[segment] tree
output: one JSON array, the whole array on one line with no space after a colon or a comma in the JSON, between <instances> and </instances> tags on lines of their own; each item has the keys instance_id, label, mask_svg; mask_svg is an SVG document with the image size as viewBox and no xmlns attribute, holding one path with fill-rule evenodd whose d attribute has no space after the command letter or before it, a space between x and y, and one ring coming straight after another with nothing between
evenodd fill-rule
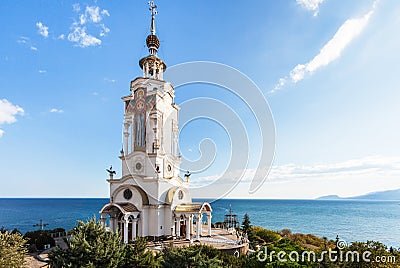
<instances>
[{"instance_id":1,"label":"tree","mask_svg":"<svg viewBox=\"0 0 400 268\"><path fill-rule=\"evenodd\" d=\"M160 267L160 261L159 263L160 256L159 254L155 254L147 249L147 239L138 237L133 244L129 244L124 247L124 256L123 263L122 267L133 267L137 268L142 267Z\"/></svg>"},{"instance_id":2,"label":"tree","mask_svg":"<svg viewBox=\"0 0 400 268\"><path fill-rule=\"evenodd\" d=\"M69 249L66 250L60 249L53 250L49 255L50 263L51 267L120 267L123 262L124 248L121 243L121 239L119 233L107 232L95 218L94 218L85 223L81 221L78 222L78 226L74 230L70 240L68 243Z\"/></svg>"},{"instance_id":3,"label":"tree","mask_svg":"<svg viewBox=\"0 0 400 268\"><path fill-rule=\"evenodd\" d=\"M252 228L250 219L248 214L246 213L244 216L244 218L242 224L242 229L244 233L248 234L250 233Z\"/></svg>"},{"instance_id":4,"label":"tree","mask_svg":"<svg viewBox=\"0 0 400 268\"><path fill-rule=\"evenodd\" d=\"M17 232L12 234L7 231L0 231L0 267L23 267L25 263L25 257L27 253L26 246L26 241L21 234Z\"/></svg>"},{"instance_id":5,"label":"tree","mask_svg":"<svg viewBox=\"0 0 400 268\"><path fill-rule=\"evenodd\" d=\"M183 247L168 247L164 249L163 253L163 257L162 266L168 268L207 267L242 267L236 264L237 260L236 257L226 255L218 250L209 246L201 245L193 245L195 246Z\"/></svg>"},{"instance_id":6,"label":"tree","mask_svg":"<svg viewBox=\"0 0 400 268\"><path fill-rule=\"evenodd\" d=\"M243 232L247 234L247 237L250 242L250 244L254 249L257 244L257 239L254 234L253 231L253 227L252 227L250 219L248 214L246 213L244 216L244 218L242 224L242 228Z\"/></svg>"},{"instance_id":7,"label":"tree","mask_svg":"<svg viewBox=\"0 0 400 268\"><path fill-rule=\"evenodd\" d=\"M260 240L264 243L275 243L281 239L281 237L278 233L271 230L265 229L261 227L257 226L253 226L255 227L252 227L252 233L256 238Z\"/></svg>"},{"instance_id":8,"label":"tree","mask_svg":"<svg viewBox=\"0 0 400 268\"><path fill-rule=\"evenodd\" d=\"M55 246L55 240L49 235L48 231L42 230L36 230L38 231L28 232L24 235L25 240L26 238L27 240L29 245L36 248L40 250L43 250L45 245L49 244L51 248Z\"/></svg>"}]
</instances>

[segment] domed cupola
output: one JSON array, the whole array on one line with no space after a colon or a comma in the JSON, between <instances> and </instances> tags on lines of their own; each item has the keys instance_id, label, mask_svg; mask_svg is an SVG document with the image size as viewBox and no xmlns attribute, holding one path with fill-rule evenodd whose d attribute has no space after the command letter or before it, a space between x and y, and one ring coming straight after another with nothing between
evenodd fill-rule
<instances>
[{"instance_id":1,"label":"domed cupola","mask_svg":"<svg viewBox=\"0 0 400 268\"><path fill-rule=\"evenodd\" d=\"M163 80L163 72L167 69L166 64L162 60L157 57L157 53L160 46L160 41L156 35L155 20L155 15L157 14L156 5L154 5L154 2L150 1L149 3L151 14L150 36L149 34L146 39L146 44L148 48L150 55L141 59L139 62L139 65L143 71L143 77L147 78L151 78L161 80Z\"/></svg>"}]
</instances>

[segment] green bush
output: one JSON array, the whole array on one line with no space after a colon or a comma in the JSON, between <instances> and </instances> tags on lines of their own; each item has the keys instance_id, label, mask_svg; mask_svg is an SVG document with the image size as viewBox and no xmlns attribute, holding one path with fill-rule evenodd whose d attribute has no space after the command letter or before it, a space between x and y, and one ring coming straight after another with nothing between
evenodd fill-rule
<instances>
[{"instance_id":1,"label":"green bush","mask_svg":"<svg viewBox=\"0 0 400 268\"><path fill-rule=\"evenodd\" d=\"M0 267L23 267L25 264L25 257L27 253L26 246L26 241L20 233L16 233L12 234L5 231L0 232Z\"/></svg>"},{"instance_id":2,"label":"green bush","mask_svg":"<svg viewBox=\"0 0 400 268\"><path fill-rule=\"evenodd\" d=\"M28 232L24 235L25 240L26 238L27 240L29 245L35 245L38 250L43 250L45 245L50 244L51 248L55 246L55 240L49 235L48 231L40 230L36 230L38 231Z\"/></svg>"},{"instance_id":3,"label":"green bush","mask_svg":"<svg viewBox=\"0 0 400 268\"><path fill-rule=\"evenodd\" d=\"M182 247L168 247L164 249L162 256L162 267L168 268L171 267L179 267L183 268L190 267L225 267L240 268L245 266L247 257L246 256L238 258L234 256L226 254L219 250L213 247L204 245L192 245L194 246Z\"/></svg>"},{"instance_id":4,"label":"green bush","mask_svg":"<svg viewBox=\"0 0 400 268\"><path fill-rule=\"evenodd\" d=\"M261 227L257 226L253 226L255 227L252 227L252 232L254 236L261 239L261 241L264 241L264 243L275 243L281 239L281 237L278 233L271 230L265 229Z\"/></svg>"},{"instance_id":5,"label":"green bush","mask_svg":"<svg viewBox=\"0 0 400 268\"><path fill-rule=\"evenodd\" d=\"M161 258L160 254L156 254L147 249L147 239L138 237L133 244L129 244L124 246L124 254L122 263L122 267L160 267L160 258Z\"/></svg>"},{"instance_id":6,"label":"green bush","mask_svg":"<svg viewBox=\"0 0 400 268\"><path fill-rule=\"evenodd\" d=\"M70 240L68 243L69 249L65 250L58 248L49 253L50 263L51 267L100 267L105 268L110 267L120 267L122 263L124 254L124 247L121 243L120 234L112 232L107 232L95 218L86 223L79 221L77 226L73 232Z\"/></svg>"}]
</instances>

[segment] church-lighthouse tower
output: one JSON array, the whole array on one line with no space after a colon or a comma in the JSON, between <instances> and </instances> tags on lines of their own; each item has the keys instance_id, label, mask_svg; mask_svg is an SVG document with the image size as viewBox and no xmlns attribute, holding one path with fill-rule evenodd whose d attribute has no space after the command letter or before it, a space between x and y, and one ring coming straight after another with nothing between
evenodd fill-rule
<instances>
[{"instance_id":1,"label":"church-lighthouse tower","mask_svg":"<svg viewBox=\"0 0 400 268\"><path fill-rule=\"evenodd\" d=\"M153 2L149 2L151 15L150 33L145 40L150 54L139 61L139 65L143 72L142 77L135 78L130 84L130 94L122 98L124 105L123 142L120 158L122 162L122 177L116 180L111 172L108 181L110 185L110 203L105 205L100 211L102 224L112 231L119 230L125 244L139 236L155 238L166 237L173 237L190 239L194 234L198 240L202 234L202 215L206 214L209 224L207 234L211 235L211 206L207 203L197 204L193 203L188 189L189 183L189 178L183 180L180 176L180 156L178 148L178 116L179 108L174 102L174 89L171 84L163 80L163 72L167 69L166 64L156 55L161 43L156 35L155 24L156 7ZM192 222L196 219L196 229Z\"/></svg>"}]
</instances>

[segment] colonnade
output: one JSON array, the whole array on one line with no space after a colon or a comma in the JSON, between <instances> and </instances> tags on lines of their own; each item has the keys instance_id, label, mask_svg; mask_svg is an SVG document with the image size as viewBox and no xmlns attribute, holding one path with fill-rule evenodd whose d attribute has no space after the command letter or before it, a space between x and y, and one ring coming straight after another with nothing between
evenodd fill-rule
<instances>
[{"instance_id":1,"label":"colonnade","mask_svg":"<svg viewBox=\"0 0 400 268\"><path fill-rule=\"evenodd\" d=\"M139 235L137 231L138 229L139 213L129 213L118 219L116 214L109 214L110 215L109 220L109 227L110 231L114 232L118 229L119 231L123 230L123 241L124 243L128 243L130 241L134 241L138 235ZM106 220L107 220L106 216L107 214L101 214L100 222L101 222L102 227L106 228ZM131 237L129 237L129 225L131 225Z\"/></svg>"},{"instance_id":2,"label":"colonnade","mask_svg":"<svg viewBox=\"0 0 400 268\"><path fill-rule=\"evenodd\" d=\"M192 239L192 235L193 236L195 232L196 234L195 240L200 240L200 236L202 236L202 225L203 213L179 213L181 214L176 214L174 220L175 229L175 233L174 233L177 238L181 238L181 226L182 224L185 228L185 236L184 238L188 240ZM207 236L211 236L212 232L211 231L211 222L212 216L210 212L206 212L207 220ZM196 220L196 232L194 229L194 220Z\"/></svg>"}]
</instances>

